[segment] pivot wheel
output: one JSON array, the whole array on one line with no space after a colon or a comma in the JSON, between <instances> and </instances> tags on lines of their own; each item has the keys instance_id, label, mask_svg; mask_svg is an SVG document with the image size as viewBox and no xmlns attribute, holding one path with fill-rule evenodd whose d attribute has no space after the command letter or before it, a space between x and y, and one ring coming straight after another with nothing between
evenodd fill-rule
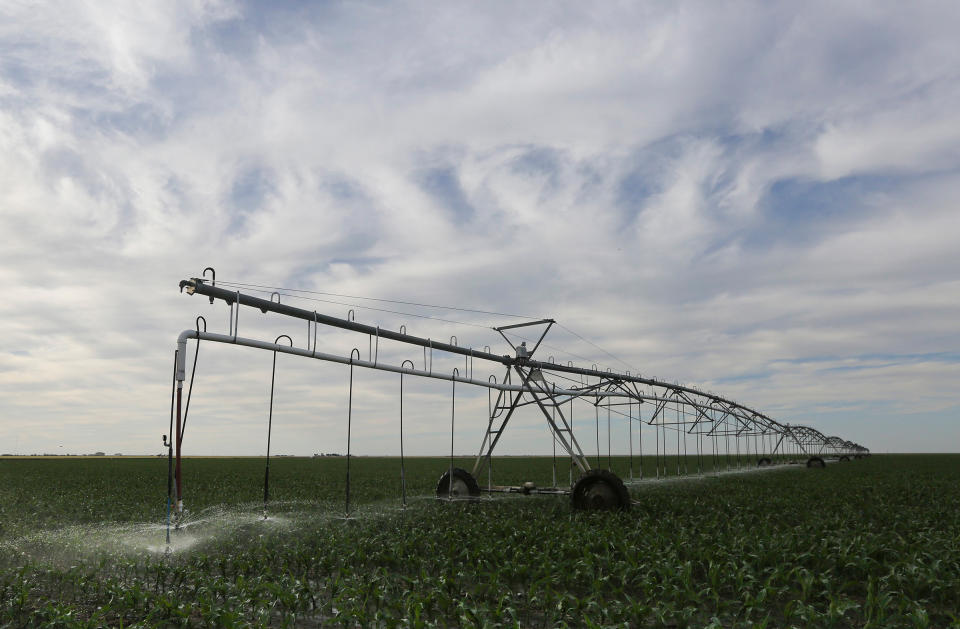
<instances>
[{"instance_id":1,"label":"pivot wheel","mask_svg":"<svg viewBox=\"0 0 960 629\"><path fill-rule=\"evenodd\" d=\"M843 455L839 457L839 462L848 462L851 460L848 455Z\"/></svg>"},{"instance_id":2,"label":"pivot wheel","mask_svg":"<svg viewBox=\"0 0 960 629\"><path fill-rule=\"evenodd\" d=\"M822 458L814 456L808 459L806 465L809 468L825 468L826 464Z\"/></svg>"},{"instance_id":3,"label":"pivot wheel","mask_svg":"<svg viewBox=\"0 0 960 629\"><path fill-rule=\"evenodd\" d=\"M481 491L477 482L471 474L464 469L463 468L452 468L452 484L451 481L451 470L446 470L440 478L436 488L436 494L438 498L456 497L476 497L480 496Z\"/></svg>"},{"instance_id":4,"label":"pivot wheel","mask_svg":"<svg viewBox=\"0 0 960 629\"><path fill-rule=\"evenodd\" d=\"M572 506L576 510L628 510L631 504L628 490L620 478L608 470L594 469L584 473L574 485L571 495Z\"/></svg>"},{"instance_id":5,"label":"pivot wheel","mask_svg":"<svg viewBox=\"0 0 960 629\"><path fill-rule=\"evenodd\" d=\"M766 457L763 457L758 460L758 466L761 467L768 466L772 464L772 462L770 458Z\"/></svg>"}]
</instances>

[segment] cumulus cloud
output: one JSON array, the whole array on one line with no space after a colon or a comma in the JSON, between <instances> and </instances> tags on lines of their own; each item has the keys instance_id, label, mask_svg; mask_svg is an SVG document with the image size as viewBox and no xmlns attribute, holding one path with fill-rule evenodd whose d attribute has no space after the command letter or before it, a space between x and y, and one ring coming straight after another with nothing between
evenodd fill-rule
<instances>
[{"instance_id":1,"label":"cumulus cloud","mask_svg":"<svg viewBox=\"0 0 960 629\"><path fill-rule=\"evenodd\" d=\"M48 451L66 439L79 450L153 452L165 427L172 340L200 312L213 329L226 329L226 308L178 295L175 282L215 265L221 279L553 317L617 356L618 360L560 328L547 341L556 359L607 365L709 386L788 421L803 421L881 449L897 449L902 433L874 429L914 412L956 417L958 405L948 393L956 376L958 187L956 9L939 5L744 4L695 2L640 6L412 4L262 5L224 2L167 2L131 8L121 4L7 4L0 11L0 247L1 436L28 451ZM191 448L220 453L259 453L269 354L210 347L202 350ZM343 448L316 445L343 433L344 369L285 362L282 404L290 429L278 443L299 454ZM386 326L479 347L498 344L487 315L437 311L441 318L467 320L473 327L354 307L357 299L303 306ZM361 378L366 419L358 444L362 452L392 452L393 380L369 373ZM416 398L424 412L422 450L440 452L447 392L427 382ZM240 314L243 332L263 339L298 331L254 312ZM464 390L461 408L476 415L458 450L478 447L486 401ZM938 450L960 436L948 422L909 446ZM342 354L367 341L329 332L322 341ZM514 451L542 451L549 441L531 431L519 435ZM423 360L384 346L386 356ZM243 426L229 443L216 435Z\"/></svg>"}]
</instances>

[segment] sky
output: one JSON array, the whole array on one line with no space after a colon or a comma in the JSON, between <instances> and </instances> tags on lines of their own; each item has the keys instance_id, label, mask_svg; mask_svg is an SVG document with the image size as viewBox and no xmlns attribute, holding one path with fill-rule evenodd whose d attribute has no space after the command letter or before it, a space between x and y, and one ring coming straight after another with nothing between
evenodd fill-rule
<instances>
[{"instance_id":1,"label":"sky","mask_svg":"<svg viewBox=\"0 0 960 629\"><path fill-rule=\"evenodd\" d=\"M283 302L396 330L507 354L509 348L489 327L520 321L512 314L558 320L537 355L701 386L790 423L809 425L881 452L956 452L960 446L960 246L960 37L960 4L949 2L360 2L3 2L0 11L0 453L160 453L169 422L172 360L177 336L203 315L210 331L227 332L228 307L178 292L178 282L215 267L218 280L281 288ZM263 455L269 409L271 352L202 343L183 448L187 454ZM274 453L343 452L346 447L350 372L345 366L281 355L277 359L272 439ZM487 390L406 378L403 405L406 454L448 452L453 416L456 452L476 452L486 426ZM350 415L354 454L399 453L399 376L356 369ZM547 453L552 446L543 419L527 412L505 433L501 453ZM240 313L239 334L268 341L285 332L305 347L304 323L246 309ZM340 355L372 352L368 338L325 328L318 333L318 349ZM383 343L377 350L383 361L424 360L418 350ZM477 309L500 315L369 301L362 297ZM438 356L434 369L466 369L462 361ZM586 407L575 409L575 427L590 428Z\"/></svg>"}]
</instances>

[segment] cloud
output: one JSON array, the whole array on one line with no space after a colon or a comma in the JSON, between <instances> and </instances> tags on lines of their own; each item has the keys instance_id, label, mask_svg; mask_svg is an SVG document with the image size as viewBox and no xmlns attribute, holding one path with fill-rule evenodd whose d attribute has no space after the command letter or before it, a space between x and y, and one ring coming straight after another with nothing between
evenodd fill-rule
<instances>
[{"instance_id":1,"label":"cloud","mask_svg":"<svg viewBox=\"0 0 960 629\"><path fill-rule=\"evenodd\" d=\"M957 148L960 134L953 122L952 113L960 103L960 94L955 83L939 82L921 88L909 95L874 111L864 112L857 116L844 116L827 126L816 140L815 151L820 163L822 177L832 179L865 173L890 174L956 170L960 162L960 152Z\"/></svg>"},{"instance_id":2,"label":"cloud","mask_svg":"<svg viewBox=\"0 0 960 629\"><path fill-rule=\"evenodd\" d=\"M644 374L707 384L792 422L799 418L861 442L897 448L872 422L915 409L957 415L948 394L957 345L956 233L958 48L953 8L776 3L751 6L706 2L631 6L399 5L267 5L200 2L147 4L135 11L123 5L6 5L0 20L0 247L1 436L42 452L62 428L85 450L153 451L168 414L167 387L173 339L200 312L212 329L226 329L227 309L177 294L176 282L212 264L220 279L556 318ZM221 453L258 453L267 355L212 347L202 350L193 448ZM343 368L290 364L283 375L285 421L303 434L303 453L333 450L316 445L343 422ZM300 304L343 317L353 307L359 320L466 345L506 348L486 327L504 318L439 309L427 313L480 328L427 319L345 304L363 300L332 298ZM357 446L380 452L389 439L396 381L361 378L367 424ZM558 360L625 366L559 327L544 348ZM287 333L303 344L306 330L244 310L240 330L261 339ZM475 413L462 447L472 451L486 412L482 392L462 392L465 412ZM443 427L447 385L426 384L416 401ZM344 355L369 341L331 332L320 343ZM424 422L423 452L444 449L443 429ZM941 425L924 448L938 449L960 436ZM515 452L543 449L546 439L519 437ZM422 361L424 356L384 346L385 357ZM246 426L228 445L218 437L235 424ZM28 420L39 436L32 442L18 426ZM292 432L279 442L301 452ZM438 357L438 370L462 366Z\"/></svg>"}]
</instances>

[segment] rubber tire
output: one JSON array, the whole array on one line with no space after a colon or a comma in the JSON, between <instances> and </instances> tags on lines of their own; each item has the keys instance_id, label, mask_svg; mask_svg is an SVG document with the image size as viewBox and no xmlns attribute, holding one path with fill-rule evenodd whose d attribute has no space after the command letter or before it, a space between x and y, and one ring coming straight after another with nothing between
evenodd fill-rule
<instances>
[{"instance_id":1,"label":"rubber tire","mask_svg":"<svg viewBox=\"0 0 960 629\"><path fill-rule=\"evenodd\" d=\"M850 462L850 457L846 455L844 455L839 457L839 462Z\"/></svg>"},{"instance_id":2,"label":"rubber tire","mask_svg":"<svg viewBox=\"0 0 960 629\"><path fill-rule=\"evenodd\" d=\"M604 469L593 469L586 472L575 482L571 494L571 505L574 510L609 510L626 511L630 509L631 503L629 493L623 482L616 474Z\"/></svg>"},{"instance_id":3,"label":"rubber tire","mask_svg":"<svg viewBox=\"0 0 960 629\"><path fill-rule=\"evenodd\" d=\"M772 461L769 457L763 457L759 459L757 463L758 467L763 467L772 465Z\"/></svg>"},{"instance_id":4,"label":"rubber tire","mask_svg":"<svg viewBox=\"0 0 960 629\"><path fill-rule=\"evenodd\" d=\"M469 497L479 497L481 494L481 490L475 478L468 472L461 468L454 467L452 470L453 477L456 481L460 481L466 485ZM450 471L448 468L441 476L436 487L436 496L439 498L449 498L449 479ZM453 497L462 497L455 493Z\"/></svg>"},{"instance_id":5,"label":"rubber tire","mask_svg":"<svg viewBox=\"0 0 960 629\"><path fill-rule=\"evenodd\" d=\"M806 463L806 468L825 468L826 464L822 458L814 456L809 458Z\"/></svg>"}]
</instances>

